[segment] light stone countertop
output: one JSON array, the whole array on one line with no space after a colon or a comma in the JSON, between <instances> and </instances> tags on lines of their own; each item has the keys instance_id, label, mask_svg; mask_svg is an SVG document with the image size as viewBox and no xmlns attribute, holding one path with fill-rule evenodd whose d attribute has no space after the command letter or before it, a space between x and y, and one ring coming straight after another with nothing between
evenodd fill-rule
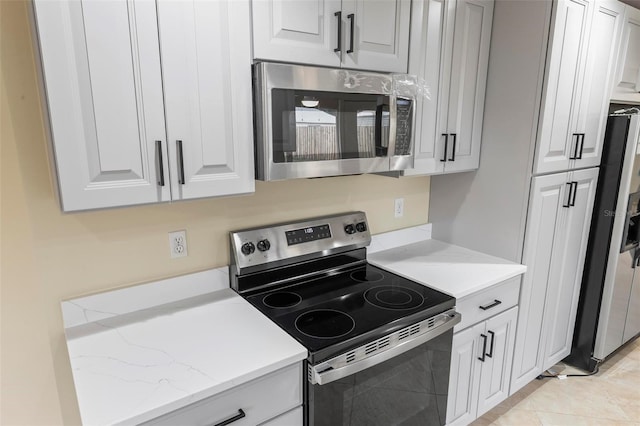
<instances>
[{"instance_id":1,"label":"light stone countertop","mask_svg":"<svg viewBox=\"0 0 640 426\"><path fill-rule=\"evenodd\" d=\"M377 252L368 255L368 261L372 264L395 273L406 278L411 279L460 299L471 294L526 272L526 266L503 259L436 240L432 239Z\"/></svg>"},{"instance_id":2,"label":"light stone countertop","mask_svg":"<svg viewBox=\"0 0 640 426\"><path fill-rule=\"evenodd\" d=\"M81 415L83 423L92 425L141 423L217 394L307 358L306 349L228 287L227 268L220 268L62 302L68 351ZM367 257L371 263L449 294L458 299L526 272L525 266L460 247L429 239L431 231L429 224L375 236Z\"/></svg>"},{"instance_id":3,"label":"light stone countertop","mask_svg":"<svg viewBox=\"0 0 640 426\"><path fill-rule=\"evenodd\" d=\"M121 424L135 424L149 420L300 361L307 357L307 350L231 289L225 289L149 308L66 328L67 343L82 420L86 425Z\"/></svg>"}]
</instances>

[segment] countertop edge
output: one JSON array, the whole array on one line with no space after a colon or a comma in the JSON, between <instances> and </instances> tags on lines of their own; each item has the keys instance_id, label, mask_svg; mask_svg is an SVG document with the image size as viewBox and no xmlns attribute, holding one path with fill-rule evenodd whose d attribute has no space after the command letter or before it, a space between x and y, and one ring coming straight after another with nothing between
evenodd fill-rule
<instances>
[{"instance_id":1,"label":"countertop edge","mask_svg":"<svg viewBox=\"0 0 640 426\"><path fill-rule=\"evenodd\" d=\"M116 421L112 424L122 426L137 425L157 418L187 407L192 404L197 403L212 397L218 396L227 391L246 384L264 376L295 364L307 358L306 350L282 359L276 362L236 377L232 379L202 391L194 393L181 399L176 400L163 406L129 418Z\"/></svg>"}]
</instances>

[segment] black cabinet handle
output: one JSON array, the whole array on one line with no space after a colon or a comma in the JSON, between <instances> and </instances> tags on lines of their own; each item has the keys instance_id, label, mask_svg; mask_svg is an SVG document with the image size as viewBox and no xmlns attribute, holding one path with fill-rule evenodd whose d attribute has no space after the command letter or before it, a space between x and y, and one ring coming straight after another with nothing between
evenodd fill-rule
<instances>
[{"instance_id":1,"label":"black cabinet handle","mask_svg":"<svg viewBox=\"0 0 640 426\"><path fill-rule=\"evenodd\" d=\"M487 310L499 305L502 303L500 300L496 299L493 300L495 301L488 305L480 306L478 307L482 310Z\"/></svg>"},{"instance_id":2,"label":"black cabinet handle","mask_svg":"<svg viewBox=\"0 0 640 426\"><path fill-rule=\"evenodd\" d=\"M163 164L162 147L162 143L160 140L156 140L156 169L158 178L157 183L160 187L165 185L164 176Z\"/></svg>"},{"instance_id":3,"label":"black cabinet handle","mask_svg":"<svg viewBox=\"0 0 640 426\"><path fill-rule=\"evenodd\" d=\"M581 133L578 135L578 139L580 143L580 146L579 151L577 148L577 152L576 159L582 159L583 150L584 146L585 133Z\"/></svg>"},{"instance_id":4,"label":"black cabinet handle","mask_svg":"<svg viewBox=\"0 0 640 426\"><path fill-rule=\"evenodd\" d=\"M354 27L355 15L352 13L347 16L347 17L350 21L350 46L346 53L353 53L354 51Z\"/></svg>"},{"instance_id":5,"label":"black cabinet handle","mask_svg":"<svg viewBox=\"0 0 640 426\"><path fill-rule=\"evenodd\" d=\"M572 184L573 190L573 195L569 204L571 206L575 206L576 197L577 193L578 182L574 181L570 183Z\"/></svg>"},{"instance_id":6,"label":"black cabinet handle","mask_svg":"<svg viewBox=\"0 0 640 426\"><path fill-rule=\"evenodd\" d=\"M493 355L494 343L495 333L492 331L488 331L488 332L491 336L491 340L489 353L485 355L491 359Z\"/></svg>"},{"instance_id":7,"label":"black cabinet handle","mask_svg":"<svg viewBox=\"0 0 640 426\"><path fill-rule=\"evenodd\" d=\"M337 20L338 24L337 33L337 46L334 50L334 52L340 52L341 50L342 30L342 17L341 19L342 13L343 12L339 11L334 13L334 17L335 15L338 19Z\"/></svg>"},{"instance_id":8,"label":"black cabinet handle","mask_svg":"<svg viewBox=\"0 0 640 426\"><path fill-rule=\"evenodd\" d=\"M443 162L446 162L447 160L448 143L448 139L449 135L450 134L444 133L441 135L445 137L445 144L443 154L443 158L439 161Z\"/></svg>"},{"instance_id":9,"label":"black cabinet handle","mask_svg":"<svg viewBox=\"0 0 640 426\"><path fill-rule=\"evenodd\" d=\"M574 182L569 182L565 184L568 185L569 185L569 193L567 199L567 203L562 205L564 206L563 207L567 208L571 207L571 203L573 188L574 188L573 183Z\"/></svg>"},{"instance_id":10,"label":"black cabinet handle","mask_svg":"<svg viewBox=\"0 0 640 426\"><path fill-rule=\"evenodd\" d=\"M455 161L455 156L456 144L457 134L455 133L451 133L451 135L453 139L452 145L452 149L451 158L448 160L451 161Z\"/></svg>"},{"instance_id":11,"label":"black cabinet handle","mask_svg":"<svg viewBox=\"0 0 640 426\"><path fill-rule=\"evenodd\" d=\"M571 135L575 137L575 146L573 154L569 158L570 160L574 160L577 159L579 146L580 136L580 134L578 133L574 133Z\"/></svg>"},{"instance_id":12,"label":"black cabinet handle","mask_svg":"<svg viewBox=\"0 0 640 426\"><path fill-rule=\"evenodd\" d=\"M241 409L239 409L237 414L230 418L214 425L215 426L225 426L230 424L245 417L246 416L245 412Z\"/></svg>"},{"instance_id":13,"label":"black cabinet handle","mask_svg":"<svg viewBox=\"0 0 640 426\"><path fill-rule=\"evenodd\" d=\"M184 172L184 168L183 149L182 140L178 140L176 141L177 145L178 168L178 176L179 184L184 185L185 183Z\"/></svg>"},{"instance_id":14,"label":"black cabinet handle","mask_svg":"<svg viewBox=\"0 0 640 426\"><path fill-rule=\"evenodd\" d=\"M487 335L483 334L481 334L483 341L482 357L478 357L479 360L483 362L485 362L486 349L487 343Z\"/></svg>"}]
</instances>

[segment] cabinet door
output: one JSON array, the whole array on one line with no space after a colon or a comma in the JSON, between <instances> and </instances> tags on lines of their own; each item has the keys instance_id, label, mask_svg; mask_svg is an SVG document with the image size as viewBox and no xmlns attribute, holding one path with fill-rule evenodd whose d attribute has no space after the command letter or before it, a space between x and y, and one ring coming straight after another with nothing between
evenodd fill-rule
<instances>
[{"instance_id":1,"label":"cabinet door","mask_svg":"<svg viewBox=\"0 0 640 426\"><path fill-rule=\"evenodd\" d=\"M545 355L542 367L543 372L570 354L580 289L597 183L598 169L593 168L572 172L569 178L574 187L572 192L565 202L569 199L570 207L564 208L559 212L556 224L556 232L548 280L544 319L542 334L546 336L545 349Z\"/></svg>"},{"instance_id":2,"label":"cabinet door","mask_svg":"<svg viewBox=\"0 0 640 426\"><path fill-rule=\"evenodd\" d=\"M342 59L344 67L349 68L380 71L406 73L408 65L410 14L411 0L342 0L343 36L343 54Z\"/></svg>"},{"instance_id":3,"label":"cabinet door","mask_svg":"<svg viewBox=\"0 0 640 426\"><path fill-rule=\"evenodd\" d=\"M542 115L541 125L534 171L538 174L569 169L572 156L577 142L577 108L573 107L579 105L579 92L582 87L582 71L584 67L584 48L590 15L591 4L584 0L559 0L554 6L555 16L550 43L550 55L547 73Z\"/></svg>"},{"instance_id":4,"label":"cabinet door","mask_svg":"<svg viewBox=\"0 0 640 426\"><path fill-rule=\"evenodd\" d=\"M618 1L600 0L596 2L590 31L585 76L582 88L578 127L578 133L584 134L580 143L578 159L574 160L573 168L596 167L600 164L609 104L616 66L616 57L623 27L624 5Z\"/></svg>"},{"instance_id":5,"label":"cabinet door","mask_svg":"<svg viewBox=\"0 0 640 426\"><path fill-rule=\"evenodd\" d=\"M640 10L627 5L625 9L624 28L618 61L615 92L615 98L624 100L626 95L629 99L638 99L638 92L640 92Z\"/></svg>"},{"instance_id":6,"label":"cabinet door","mask_svg":"<svg viewBox=\"0 0 640 426\"><path fill-rule=\"evenodd\" d=\"M517 314L517 306L507 311L493 317L486 321L486 334L489 340L488 351L491 357L486 356L481 368L481 373L478 397L478 406L477 417L481 416L507 398L509 394L509 388L510 382Z\"/></svg>"},{"instance_id":7,"label":"cabinet door","mask_svg":"<svg viewBox=\"0 0 640 426\"><path fill-rule=\"evenodd\" d=\"M117 0L105 2L81 1L68 2L39 0L34 3L40 50L61 202L63 210L69 211L147 203L170 200L169 184L159 185L161 172L168 176L167 163L158 161L161 157L166 159L165 130L156 11L153 2Z\"/></svg>"},{"instance_id":8,"label":"cabinet door","mask_svg":"<svg viewBox=\"0 0 640 426\"><path fill-rule=\"evenodd\" d=\"M406 171L404 175L418 175L442 173L444 169L444 138L441 134L441 127L446 126L446 114L448 98L448 87L450 75L450 64L455 16L455 1L435 0L421 0L412 2L411 48L409 66L409 73L418 77L418 83L423 85L421 95L416 98L416 111L414 168ZM443 69L445 62L447 69Z\"/></svg>"},{"instance_id":9,"label":"cabinet door","mask_svg":"<svg viewBox=\"0 0 640 426\"><path fill-rule=\"evenodd\" d=\"M478 396L477 392L480 376L480 366L477 359L482 355L483 348L481 342L480 335L484 333L485 323L483 322L475 326L454 334L452 344L452 353L448 394L447 401L447 425L466 425L475 420L476 416Z\"/></svg>"},{"instance_id":10,"label":"cabinet door","mask_svg":"<svg viewBox=\"0 0 640 426\"><path fill-rule=\"evenodd\" d=\"M338 46L338 25L342 25L342 33L346 30L339 16L334 15L341 11L341 0L258 0L252 1L253 23L253 57L259 59L340 67L342 51L334 51Z\"/></svg>"},{"instance_id":11,"label":"cabinet door","mask_svg":"<svg viewBox=\"0 0 640 426\"><path fill-rule=\"evenodd\" d=\"M527 272L523 277L520 299L510 392L512 394L531 381L542 372L543 340L542 327L545 310L545 295L554 248L557 219L569 194L568 176L567 172L534 178L531 191L522 263L527 265Z\"/></svg>"},{"instance_id":12,"label":"cabinet door","mask_svg":"<svg viewBox=\"0 0 640 426\"><path fill-rule=\"evenodd\" d=\"M250 10L248 0L220 1L186 1L158 0L158 8L165 98L173 199L183 199L245 193L254 191L250 40Z\"/></svg>"},{"instance_id":13,"label":"cabinet door","mask_svg":"<svg viewBox=\"0 0 640 426\"><path fill-rule=\"evenodd\" d=\"M456 11L448 108L447 129L444 133L449 133L449 144L445 172L452 172L477 169L479 164L481 138L490 41L493 12L493 0L457 0Z\"/></svg>"}]
</instances>

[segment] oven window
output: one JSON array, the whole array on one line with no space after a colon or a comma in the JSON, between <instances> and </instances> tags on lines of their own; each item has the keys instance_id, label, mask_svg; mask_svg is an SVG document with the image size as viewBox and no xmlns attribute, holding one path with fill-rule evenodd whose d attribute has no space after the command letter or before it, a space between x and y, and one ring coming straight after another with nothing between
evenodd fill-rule
<instances>
[{"instance_id":1,"label":"oven window","mask_svg":"<svg viewBox=\"0 0 640 426\"><path fill-rule=\"evenodd\" d=\"M382 363L342 379L323 385L312 385L307 382L308 390L308 425L319 426L389 426L393 425L412 426L444 425L446 420L446 407L451 355L452 329L438 337L420 346Z\"/></svg>"},{"instance_id":2,"label":"oven window","mask_svg":"<svg viewBox=\"0 0 640 426\"><path fill-rule=\"evenodd\" d=\"M353 158L370 158L386 156L389 142L389 96L365 94L352 94L328 92L272 89L272 98L273 158L276 163L335 160Z\"/></svg>"}]
</instances>

